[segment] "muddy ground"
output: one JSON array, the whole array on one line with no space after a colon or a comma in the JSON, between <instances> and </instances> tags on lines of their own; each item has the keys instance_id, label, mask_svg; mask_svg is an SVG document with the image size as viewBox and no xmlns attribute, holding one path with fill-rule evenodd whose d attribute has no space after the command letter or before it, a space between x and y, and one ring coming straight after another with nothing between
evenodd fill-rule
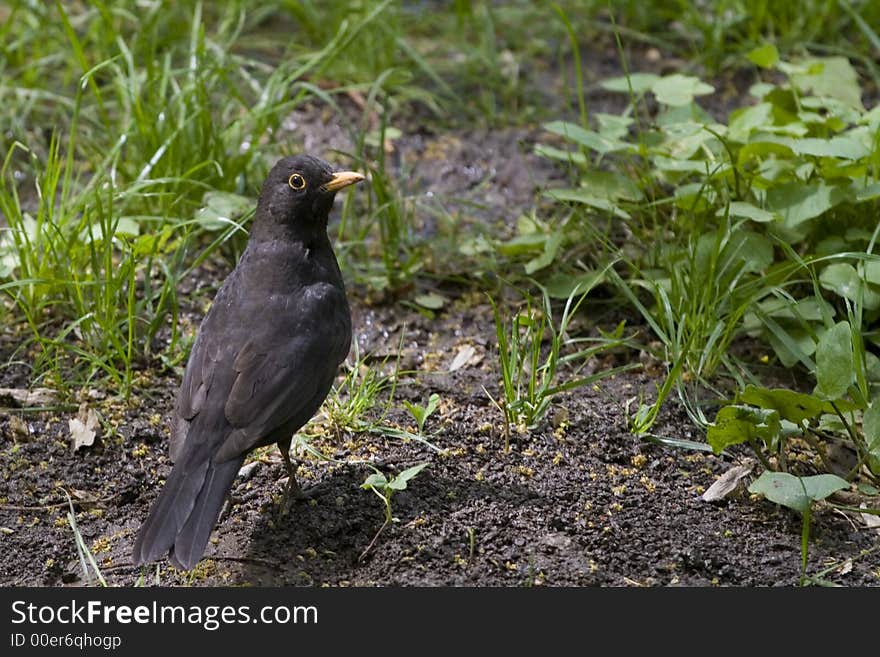
<instances>
[{"instance_id":1,"label":"muddy ground","mask_svg":"<svg viewBox=\"0 0 880 657\"><path fill-rule=\"evenodd\" d=\"M430 319L392 296L379 303L362 289L351 289L354 323L361 353L371 353L374 367L402 343L401 377L384 423L415 432L402 400L424 403L432 392L440 395L440 407L425 424L425 442L386 432L337 434L322 415L306 431L312 444L333 461L305 456L298 474L310 498L282 506L286 474L275 448L256 451L233 486L230 502L198 567L189 573L176 571L164 561L144 570L131 566L130 553L135 534L168 471L167 425L180 372L147 373L129 405L99 393L88 399L106 424L94 446L73 450L68 423L77 409L44 413L16 409L8 398L0 404L0 585L80 586L91 583L80 563L64 490L75 500L77 528L108 584L215 585L392 585L533 586L611 585L760 586L795 585L799 581L801 522L795 513L743 493L717 503L705 503L700 496L722 472L749 459L745 449L720 456L662 446L636 438L625 426L626 409L654 396L658 377L650 368L621 375L561 396L545 421L532 431L512 435L510 452L505 451L501 415L483 389L498 395L497 357L491 311L480 293L448 286L440 290L451 300ZM407 131L395 145L396 170L407 173L409 192L469 210L472 223L508 227L535 203L535 192L565 175L530 151L543 133L538 127L448 131ZM862 554L878 544L878 536L855 519L821 506L814 517L808 571L848 587L880 585L880 554ZM322 153L348 147L345 133L318 111L303 108L285 124L293 140L306 133L305 150ZM429 466L391 499L396 521L381 531L385 510L375 494L359 487L370 473L366 461L391 474L424 461ZM192 331L230 263L217 260L186 285L186 330ZM667 404L653 432L673 438L703 440L674 399ZM27 366L13 363L0 370L0 387L27 388L30 384ZM20 339L8 328L0 338L0 362L7 362ZM632 351L588 366L594 370L639 359ZM594 112L614 100L597 93L592 99ZM453 372L449 367L464 348L471 356ZM590 308L582 321L589 330Z\"/></svg>"}]
</instances>

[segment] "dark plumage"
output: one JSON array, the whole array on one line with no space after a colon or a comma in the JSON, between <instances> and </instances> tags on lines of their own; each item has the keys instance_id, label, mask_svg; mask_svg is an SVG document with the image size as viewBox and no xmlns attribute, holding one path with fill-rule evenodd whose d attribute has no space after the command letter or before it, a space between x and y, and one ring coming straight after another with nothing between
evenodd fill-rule
<instances>
[{"instance_id":1,"label":"dark plumage","mask_svg":"<svg viewBox=\"0 0 880 657\"><path fill-rule=\"evenodd\" d=\"M306 154L282 159L271 170L261 191L247 246L234 271L226 278L198 331L178 395L173 422L170 452L174 467L139 532L133 549L134 563L143 564L167 554L176 567L191 569L201 558L230 487L247 454L258 447L277 442L287 465L292 435L311 418L323 402L350 347L351 321L343 281L327 232L328 216L337 190L364 178L353 172L334 172L328 163Z\"/></svg>"}]
</instances>

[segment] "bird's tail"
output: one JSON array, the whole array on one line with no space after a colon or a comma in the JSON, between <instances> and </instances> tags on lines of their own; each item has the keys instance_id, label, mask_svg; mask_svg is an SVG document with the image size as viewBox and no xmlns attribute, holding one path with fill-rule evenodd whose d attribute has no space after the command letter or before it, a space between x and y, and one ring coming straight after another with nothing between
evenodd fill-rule
<instances>
[{"instance_id":1,"label":"bird's tail","mask_svg":"<svg viewBox=\"0 0 880 657\"><path fill-rule=\"evenodd\" d=\"M212 530L218 518L228 491L244 460L244 456L219 463L213 463L208 454L197 455L191 452L184 455L174 466L163 489L153 505L137 536L133 550L133 562L138 565L158 559L167 553L171 561L179 568L192 569L202 557Z\"/></svg>"}]
</instances>

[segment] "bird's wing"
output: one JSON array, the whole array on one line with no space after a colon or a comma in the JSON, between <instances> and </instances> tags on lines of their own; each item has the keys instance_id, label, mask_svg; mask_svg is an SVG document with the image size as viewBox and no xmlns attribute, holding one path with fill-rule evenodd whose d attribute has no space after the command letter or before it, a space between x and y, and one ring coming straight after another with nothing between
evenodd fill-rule
<instances>
[{"instance_id":1,"label":"bird's wing","mask_svg":"<svg viewBox=\"0 0 880 657\"><path fill-rule=\"evenodd\" d=\"M269 327L257 332L237 353L233 365L236 377L225 404L226 417L233 426L246 429L256 437L278 427L299 413L304 404L308 404L328 377L332 380L340 363L347 356L350 340L350 325L344 291L329 284L317 284L306 288L296 299L296 312L292 326L285 330Z\"/></svg>"},{"instance_id":2,"label":"bird's wing","mask_svg":"<svg viewBox=\"0 0 880 657\"><path fill-rule=\"evenodd\" d=\"M203 326L200 330L191 351L177 397L169 451L172 462L177 462L188 437L190 423L202 409L213 386L214 376L218 363L221 359L221 346ZM204 323L209 325L211 316L210 312Z\"/></svg>"},{"instance_id":3,"label":"bird's wing","mask_svg":"<svg viewBox=\"0 0 880 657\"><path fill-rule=\"evenodd\" d=\"M192 438L188 425L198 413L223 413L231 431L225 436L201 436L198 440L219 441L211 450L216 462L225 461L261 445L272 432L290 424L299 424L290 431L295 431L315 413L348 350L350 342L350 323L344 290L329 284L318 284L302 289L295 299L263 299L260 308L252 308L245 329L239 315L232 319L218 297L194 345L181 387L178 400L179 429L172 438L172 454L182 452L183 444Z\"/></svg>"}]
</instances>

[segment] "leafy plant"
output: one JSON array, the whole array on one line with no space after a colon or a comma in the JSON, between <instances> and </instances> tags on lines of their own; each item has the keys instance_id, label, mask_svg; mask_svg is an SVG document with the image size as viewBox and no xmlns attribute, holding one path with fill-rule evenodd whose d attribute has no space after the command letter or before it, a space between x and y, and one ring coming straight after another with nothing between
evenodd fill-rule
<instances>
[{"instance_id":1,"label":"leafy plant","mask_svg":"<svg viewBox=\"0 0 880 657\"><path fill-rule=\"evenodd\" d=\"M403 401L404 405L416 421L418 427L418 431L420 435L424 433L424 425L427 419L432 415L439 405L440 398L437 393L432 393L429 398L425 406L421 406L407 401Z\"/></svg>"},{"instance_id":2,"label":"leafy plant","mask_svg":"<svg viewBox=\"0 0 880 657\"><path fill-rule=\"evenodd\" d=\"M731 445L747 442L767 468L787 470L788 454L793 438L807 442L828 470L833 469L826 456L826 446L833 439L843 441L858 457L845 476L851 482L866 466L869 476L880 481L880 396L870 400L867 389L865 363L856 358L854 343L860 343L860 336L847 321L833 324L818 341L814 368L817 384L812 394L750 386L738 394L734 403L721 408L707 431L707 440L717 454ZM771 456L778 462L775 468L770 463Z\"/></svg>"},{"instance_id":3,"label":"leafy plant","mask_svg":"<svg viewBox=\"0 0 880 657\"><path fill-rule=\"evenodd\" d=\"M378 469L372 466L373 474L369 475L361 486L364 490L369 490L378 496L384 506L385 515L384 522L374 536L370 543L360 556L361 561L373 546L381 533L386 527L397 520L392 513L392 497L395 492L406 489L409 481L416 476L429 464L421 463L404 470L390 479Z\"/></svg>"},{"instance_id":4,"label":"leafy plant","mask_svg":"<svg viewBox=\"0 0 880 657\"><path fill-rule=\"evenodd\" d=\"M371 431L380 427L392 403L399 378L400 349L398 349L393 371L387 375L383 371L392 355L387 356L377 364L372 364L368 355L362 355L355 337L352 348L352 357L346 361L345 378L338 384L334 384L324 404L324 410L336 432L340 434L344 431L359 433ZM387 390L388 394L378 413L372 412L380 403L379 399ZM403 334L400 345L402 347Z\"/></svg>"},{"instance_id":5,"label":"leafy plant","mask_svg":"<svg viewBox=\"0 0 880 657\"><path fill-rule=\"evenodd\" d=\"M836 308L850 307L861 325L880 314L880 282L872 253L879 232L870 210L880 193L875 164L880 143L877 139L880 113L863 108L856 72L844 57L808 58L793 63L782 61L772 45L754 49L749 58L760 68L776 69L789 79L781 84L758 82L750 91L758 103L732 112L726 125L713 120L699 105L699 98L714 92L713 87L693 76L636 73L601 83L606 90L630 94L631 106L619 116L595 114L595 127L555 121L544 126L575 148L539 144L537 153L566 163L577 172L578 186L545 192L551 198L625 227L634 238L619 246L616 256L630 267L631 276L610 272L608 278L627 301L639 310L665 349L657 355L671 366L656 403L640 409L633 422L636 432L648 431L664 398L686 380L707 382L719 366L742 384L752 376L730 353L729 346L743 334L767 340L784 366L794 365L814 345ZM652 125L640 121L639 104L651 93L662 109ZM612 171L601 170L606 163L613 163Z\"/></svg>"},{"instance_id":6,"label":"leafy plant","mask_svg":"<svg viewBox=\"0 0 880 657\"><path fill-rule=\"evenodd\" d=\"M600 339L596 345L563 355L563 347L577 346L591 340L584 338L571 338L567 336L570 321L587 297L591 287L579 286L566 301L558 328L552 321L552 306L550 297L546 290L542 290L541 305L536 307L530 294L524 294L524 308L508 319L502 317L499 307L491 298L497 338L502 397L498 401L483 389L493 402L503 413L505 425L505 450L509 450L511 426L523 425L528 428L534 427L545 415L553 398L563 392L594 383L604 378L632 368L633 365L621 366L593 374L560 381L562 367L569 364L582 363L601 352L623 344L620 334L608 340ZM545 353L543 346L545 334L549 334L549 346Z\"/></svg>"},{"instance_id":7,"label":"leafy plant","mask_svg":"<svg viewBox=\"0 0 880 657\"><path fill-rule=\"evenodd\" d=\"M765 472L749 486L749 492L762 495L772 502L795 510L802 515L801 562L801 584L805 583L808 554L808 546L813 504L840 490L846 489L849 485L847 481L834 475L828 474L805 477L796 477L787 473Z\"/></svg>"}]
</instances>

